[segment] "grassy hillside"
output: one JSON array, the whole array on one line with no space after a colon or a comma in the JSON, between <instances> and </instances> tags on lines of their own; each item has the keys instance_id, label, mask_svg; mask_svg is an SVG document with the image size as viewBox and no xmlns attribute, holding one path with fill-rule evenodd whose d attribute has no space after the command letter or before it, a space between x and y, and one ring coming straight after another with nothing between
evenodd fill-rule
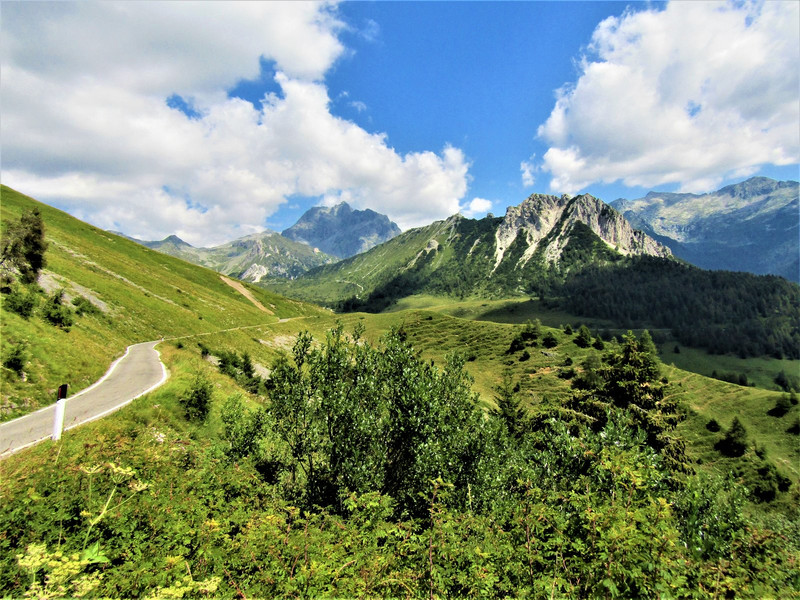
<instances>
[{"instance_id":1,"label":"grassy hillside","mask_svg":"<svg viewBox=\"0 0 800 600\"><path fill-rule=\"evenodd\" d=\"M100 421L66 432L59 443L49 441L0 461L0 595L52 594L60 584L69 595L93 588L102 597L463 596L589 597L603 589L618 597L698 596L774 597L800 587L797 575L798 436L790 430L800 418L800 406L790 404L780 416L772 409L785 397L779 392L732 385L663 364L639 390L664 387L664 406L676 402L682 419L675 431L686 443L687 472L672 470L618 406L603 429L581 425L572 383L623 353L616 343L581 343L579 333L557 325L573 321L558 311L535 313L537 303L475 300L458 304L424 296L407 300L407 308L385 313L339 315L248 287L267 314L213 273L117 238L40 204L51 244L44 280L59 280L67 290L106 308L77 318L69 332L45 323L40 317L2 313L3 352L24 338L30 355L24 381L5 368L2 390L47 403L59 378L82 372L87 382L129 343L166 336L159 348L172 376L165 385ZM393 486L349 488L376 474L357 453L415 485L413 494L392 493ZM716 447L736 417L747 432L741 456L724 456ZM211 406L206 420L189 420L182 406L206 382ZM3 222L14 218L34 201L3 188ZM360 343L336 348L326 336L338 320L346 332L364 328ZM301 330L313 335L304 366L295 371L290 357ZM252 362L255 377L221 372L233 353ZM462 354L471 385L444 365L453 351ZM496 411L504 385L519 402L522 413ZM387 418L400 419L393 435L375 435ZM536 335L524 337L529 317L545 320ZM330 475L343 464L341 452L353 457L352 468ZM310 372L328 374L323 388L307 377ZM374 398L391 398L393 403L370 411ZM446 469L441 480L421 456ZM414 442L412 454L395 452ZM390 329L397 335L379 345Z\"/></svg>"},{"instance_id":2,"label":"grassy hillside","mask_svg":"<svg viewBox=\"0 0 800 600\"><path fill-rule=\"evenodd\" d=\"M9 221L18 220L23 211L37 207L43 218L49 247L46 253L47 264L38 281L44 292L38 295L41 307L45 295L63 287L67 303L78 297L86 298L97 311L77 317L69 332L45 322L37 312L28 319L2 308L0 334L3 358L15 347L25 346L28 360L22 377L7 368L2 369L2 395L0 399L0 419L5 420L54 401L57 385L68 383L73 394L94 382L129 344L166 337L201 333L277 321L281 319L319 313L318 308L283 298L259 288L250 288L252 293L269 312L264 312L224 282L217 273L159 253L84 223L64 213L3 186L1 202L3 231Z\"/></svg>"}]
</instances>

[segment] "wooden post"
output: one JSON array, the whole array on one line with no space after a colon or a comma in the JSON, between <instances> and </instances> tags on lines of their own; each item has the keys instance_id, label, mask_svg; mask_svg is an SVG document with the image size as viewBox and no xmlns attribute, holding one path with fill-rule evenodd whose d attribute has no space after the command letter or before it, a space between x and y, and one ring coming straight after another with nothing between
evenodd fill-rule
<instances>
[{"instance_id":1,"label":"wooden post","mask_svg":"<svg viewBox=\"0 0 800 600\"><path fill-rule=\"evenodd\" d=\"M53 441L58 441L60 438L63 430L65 414L65 406L68 387L66 383L58 387L58 392L53 429L52 438Z\"/></svg>"}]
</instances>

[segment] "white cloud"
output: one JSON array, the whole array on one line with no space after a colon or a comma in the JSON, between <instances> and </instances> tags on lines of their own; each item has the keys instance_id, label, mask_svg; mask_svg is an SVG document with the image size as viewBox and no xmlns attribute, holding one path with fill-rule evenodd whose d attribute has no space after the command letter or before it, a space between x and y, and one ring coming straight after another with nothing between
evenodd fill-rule
<instances>
[{"instance_id":1,"label":"white cloud","mask_svg":"<svg viewBox=\"0 0 800 600\"><path fill-rule=\"evenodd\" d=\"M384 212L402 227L421 225L456 212L466 191L468 163L460 150L448 146L439 152L425 151L400 155L389 146L385 135L367 132L351 122L331 115L324 74L345 51L335 35L344 26L337 20L334 6L324 3L101 3L13 3L3 7L2 69L3 125L3 182L44 201L54 203L99 226L151 239L174 233L196 245L210 245L256 231L293 194L343 199ZM268 95L259 108L225 94L237 81L259 75L259 56L274 61L282 96ZM173 93L189 99L200 117L190 118L165 103Z\"/></svg>"},{"instance_id":2,"label":"white cloud","mask_svg":"<svg viewBox=\"0 0 800 600\"><path fill-rule=\"evenodd\" d=\"M535 157L531 157L531 160L527 161L523 161L520 163L520 167L522 182L525 187L532 187L536 181L534 173L538 170L538 168L533 159Z\"/></svg>"},{"instance_id":3,"label":"white cloud","mask_svg":"<svg viewBox=\"0 0 800 600\"><path fill-rule=\"evenodd\" d=\"M490 200L476 197L471 200L467 206L462 208L461 213L466 217L470 218L481 215L484 215L492 209L494 203Z\"/></svg>"},{"instance_id":4,"label":"white cloud","mask_svg":"<svg viewBox=\"0 0 800 600\"><path fill-rule=\"evenodd\" d=\"M763 164L787 165L800 160L797 56L800 52L800 2L735 3L699 2L671 2L665 9L631 12L604 20L596 27L589 49L593 57L583 57L577 82L560 90L551 116L538 128L538 136L551 146L543 156L542 169L551 173L552 191L574 193L594 182L623 181L626 185L650 187L678 182L685 191L708 191L726 178L743 173L753 173Z\"/></svg>"}]
</instances>

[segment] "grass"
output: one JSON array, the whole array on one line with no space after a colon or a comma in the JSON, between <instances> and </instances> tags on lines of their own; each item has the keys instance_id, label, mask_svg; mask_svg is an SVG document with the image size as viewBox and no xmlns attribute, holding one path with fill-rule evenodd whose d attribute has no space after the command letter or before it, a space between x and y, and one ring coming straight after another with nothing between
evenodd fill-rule
<instances>
[{"instance_id":1,"label":"grass","mask_svg":"<svg viewBox=\"0 0 800 600\"><path fill-rule=\"evenodd\" d=\"M218 273L151 250L82 222L64 213L3 186L0 216L3 224L18 219L23 211L38 208L42 215L49 245L46 255L47 265L40 278L40 285L64 288L68 300L79 295L93 299L105 308L100 314L77 317L69 332L50 326L35 313L29 320L2 309L0 325L0 351L4 356L14 344L27 345L30 359L24 370L24 379L8 369L2 368L2 390L0 394L0 420L7 420L55 401L55 390L61 383L68 383L72 394L84 388L100 377L114 359L122 354L129 344L171 336L206 333L236 327L276 322L280 319L320 313L321 308L283 298L259 288L248 286L251 293L274 314L261 312L243 296L222 281Z\"/></svg>"},{"instance_id":2,"label":"grass","mask_svg":"<svg viewBox=\"0 0 800 600\"><path fill-rule=\"evenodd\" d=\"M2 220L17 219L23 210L35 206L42 212L49 242L47 276L63 285L69 294L89 294L106 304L107 312L79 317L69 333L51 326L35 315L27 320L3 310L0 328L3 348L25 341L29 354L25 382L8 369L3 369L2 407L4 420L54 401L56 386L67 381L72 394L95 381L128 344L166 336L160 348L173 375L168 384L110 418L109 426L130 418L146 424L164 418L193 436L219 427L217 411L222 400L237 389L231 380L218 374L200 355L200 343L214 351L247 352L258 365L267 369L279 354L290 351L298 330L308 330L319 340L339 320L349 332L359 323L366 327L365 337L375 344L388 329L403 326L409 340L425 358L442 365L451 352L463 353L484 407L493 407L496 388L507 371L520 387L519 396L528 408L559 402L570 394L570 380L560 377L571 362L574 369L595 349L580 349L559 326L584 322L595 330L610 329L608 323L578 319L566 313L549 310L536 300L453 300L421 295L402 299L386 313L336 315L312 305L286 299L256 287L247 286L254 296L275 314L265 314L220 280L218 273L158 253L91 226L4 187L2 189ZM688 416L679 429L689 443L690 454L710 469L724 472L733 466L712 447L721 434L712 434L704 426L713 417L726 429L737 415L748 430L753 444L765 449L769 458L796 483L800 479L797 437L785 432L800 411L795 405L783 419L766 415L781 395L768 389L746 388L714 380L691 371L745 373L752 382L767 388L778 371L796 372L800 362L713 356L681 346L679 354L673 353L674 343L668 340L660 344L670 385L669 394L680 394ZM208 424L195 431L183 423L176 402L198 371L207 372L214 382L214 407ZM524 323L537 318L557 337L558 345L550 350L536 346L508 354L509 345ZM106 419L75 432L90 439L108 425Z\"/></svg>"}]
</instances>

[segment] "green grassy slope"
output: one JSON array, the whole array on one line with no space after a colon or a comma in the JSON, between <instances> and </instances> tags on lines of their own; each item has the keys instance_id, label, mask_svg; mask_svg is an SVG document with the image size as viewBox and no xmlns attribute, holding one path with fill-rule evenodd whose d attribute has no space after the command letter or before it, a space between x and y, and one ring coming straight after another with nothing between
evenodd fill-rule
<instances>
[{"instance_id":1,"label":"green grassy slope","mask_svg":"<svg viewBox=\"0 0 800 600\"><path fill-rule=\"evenodd\" d=\"M36 315L27 320L2 310L2 350L25 340L29 354L25 382L8 369L3 369L3 400L6 419L52 401L56 385L67 381L73 393L97 379L128 344L164 336L174 339L161 346L179 355L200 357L200 343L212 351L247 352L258 366L266 368L280 353L290 351L298 331L306 329L319 339L339 319L348 331L360 323L366 327L365 336L373 342L392 327L401 326L422 356L441 364L449 352L462 352L468 359L466 366L486 407L494 405L495 389L507 371L519 386L520 397L529 408L561 402L570 395L569 371L597 350L579 348L557 325L574 321L566 314L544 311L529 301L472 301L457 303L430 296L407 299L407 308L388 313L338 315L249 286L250 291L274 314L263 313L213 272L152 251L97 229L3 187L2 220L17 219L22 210L35 206L41 210L51 245L44 279L58 279L71 295L85 294L106 304L107 312L79 317L69 333L52 326ZM664 366L672 387L670 393L679 394L690 416L682 426L696 456L712 464L714 438L704 428L709 419L716 418L725 429L735 415L748 427L753 443L765 446L772 460L797 482L797 438L785 432L800 410L796 406L781 419L766 415L781 393L731 385L681 370L688 365ZM552 332L559 342L555 348L529 347L527 359L521 351L508 353L509 345L526 320L539 317L544 322L543 333ZM688 360L692 354L683 349L679 356Z\"/></svg>"},{"instance_id":2,"label":"green grassy slope","mask_svg":"<svg viewBox=\"0 0 800 600\"><path fill-rule=\"evenodd\" d=\"M64 287L68 299L81 295L103 308L98 314L78 317L69 332L46 323L37 313L27 319L3 309L0 330L3 357L13 345L24 344L29 355L24 381L9 369L2 369L2 395L0 399L0 419L5 420L54 401L55 388L62 383L69 383L71 394L89 385L102 375L114 358L121 355L128 344L165 337L203 333L244 326L275 322L279 319L319 313L318 308L283 298L259 288L250 288L253 294L270 312L264 312L220 279L219 274L154 251L84 223L64 213L2 186L2 223L17 220L22 212L37 207L42 214L49 246L46 257L48 263L38 282L45 288Z\"/></svg>"}]
</instances>

